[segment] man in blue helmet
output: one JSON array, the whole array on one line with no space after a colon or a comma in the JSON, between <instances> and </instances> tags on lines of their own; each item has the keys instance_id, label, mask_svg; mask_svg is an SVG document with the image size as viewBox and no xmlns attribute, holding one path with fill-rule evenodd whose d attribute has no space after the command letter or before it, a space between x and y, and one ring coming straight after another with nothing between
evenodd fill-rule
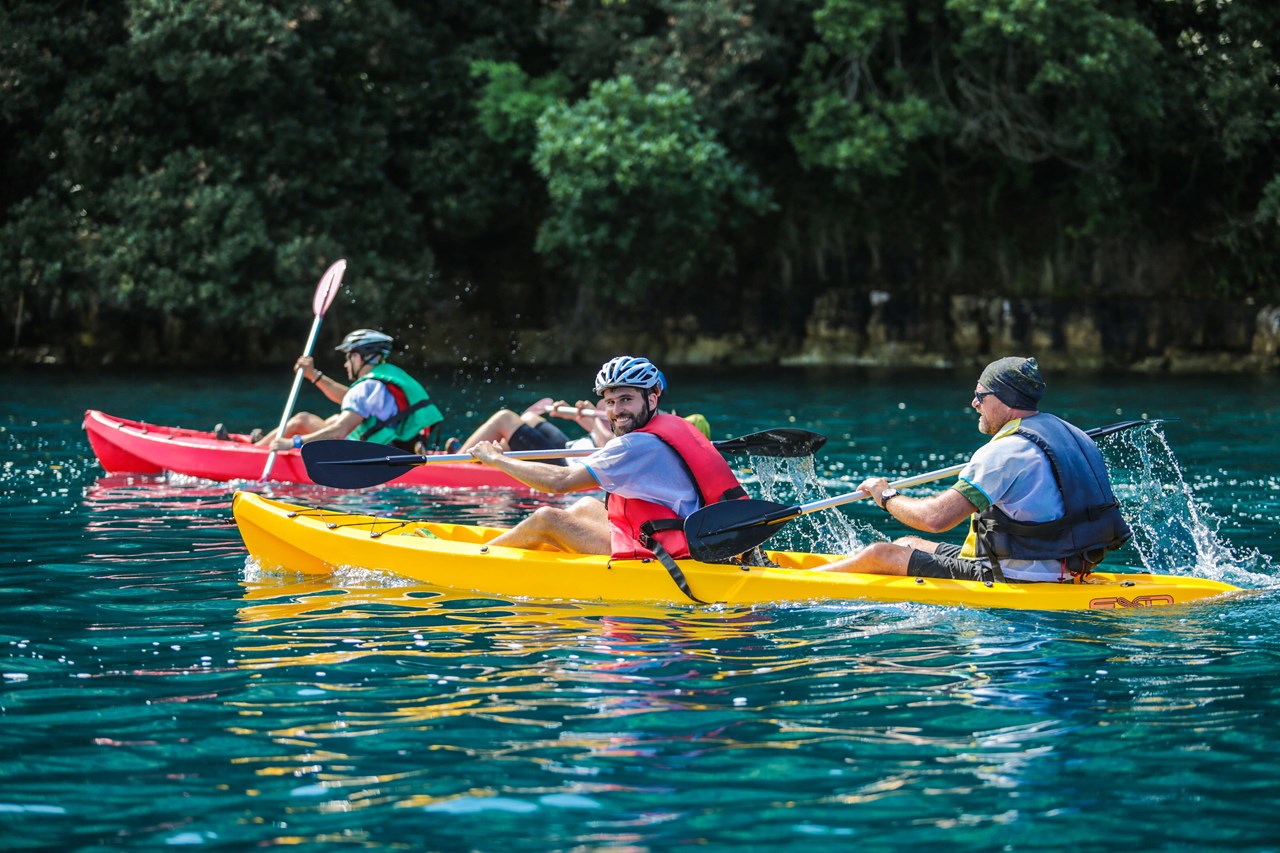
<instances>
[{"instance_id":1,"label":"man in blue helmet","mask_svg":"<svg viewBox=\"0 0 1280 853\"><path fill-rule=\"evenodd\" d=\"M543 507L488 544L527 548L547 546L574 553L609 554L618 559L658 558L677 576L673 561L690 555L683 531L683 518L708 503L747 496L727 463L699 428L686 419L657 411L659 400L667 384L661 372L645 357L619 356L603 364L596 377L594 389L615 436L578 465L563 467L504 457L500 443L482 441L469 450L477 460L502 470L535 489L556 494L602 489L608 493L607 506L589 497L568 508Z\"/></svg>"},{"instance_id":2,"label":"man in blue helmet","mask_svg":"<svg viewBox=\"0 0 1280 853\"><path fill-rule=\"evenodd\" d=\"M335 349L345 354L344 366L349 385L316 369L311 356L300 357L294 366L329 399L340 405L340 412L325 419L306 411L295 413L287 422L282 437L272 430L255 443L276 450L283 450L317 440L350 438L397 446L410 452L417 452L425 443L433 427L443 421L443 415L431 401L426 389L402 369L386 361L392 350L393 338L377 330L359 329L347 335Z\"/></svg>"},{"instance_id":3,"label":"man in blue helmet","mask_svg":"<svg viewBox=\"0 0 1280 853\"><path fill-rule=\"evenodd\" d=\"M499 409L465 440L451 439L444 445L447 452L464 452L483 441L497 441L509 450L530 451L561 449L583 449L601 447L614 437L609 421L599 401L580 400L571 406L567 401L545 397L518 414L510 409ZM572 420L586 432L585 436L571 439L558 427L551 422L550 418ZM711 431L707 418L699 413L684 417L710 439ZM540 460L550 464L577 464L578 459L549 459Z\"/></svg>"}]
</instances>

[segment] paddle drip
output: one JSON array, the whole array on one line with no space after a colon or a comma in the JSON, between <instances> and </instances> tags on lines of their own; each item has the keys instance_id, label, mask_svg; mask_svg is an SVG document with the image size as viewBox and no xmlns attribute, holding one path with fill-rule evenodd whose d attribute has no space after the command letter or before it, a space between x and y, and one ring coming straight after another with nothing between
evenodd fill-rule
<instances>
[{"instance_id":1,"label":"paddle drip","mask_svg":"<svg viewBox=\"0 0 1280 853\"><path fill-rule=\"evenodd\" d=\"M1238 551L1219 533L1224 520L1213 514L1195 494L1159 425L1112 434L1098 441L1108 463L1115 495L1134 534L1132 541L1113 558L1123 562L1130 547L1137 551L1142 566L1156 574L1188 574L1238 584L1269 585L1274 577L1270 557L1255 550Z\"/></svg>"},{"instance_id":2,"label":"paddle drip","mask_svg":"<svg viewBox=\"0 0 1280 853\"><path fill-rule=\"evenodd\" d=\"M787 550L820 553L851 554L875 541L888 541L888 537L869 524L855 521L839 511L806 514L780 528L764 547L770 550ZM827 499L830 495L815 467L814 458L773 458L752 457L759 484L749 489L753 497L785 504Z\"/></svg>"}]
</instances>

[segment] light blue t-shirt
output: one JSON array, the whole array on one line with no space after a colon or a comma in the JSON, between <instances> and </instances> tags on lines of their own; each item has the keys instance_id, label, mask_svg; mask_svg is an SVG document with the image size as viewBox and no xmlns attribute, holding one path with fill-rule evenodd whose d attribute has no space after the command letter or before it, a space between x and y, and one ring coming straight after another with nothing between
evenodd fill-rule
<instances>
[{"instance_id":1,"label":"light blue t-shirt","mask_svg":"<svg viewBox=\"0 0 1280 853\"><path fill-rule=\"evenodd\" d=\"M1022 421L1016 420L1006 425L985 445L976 452L961 471L955 488L981 511L994 505L1017 521L1032 522L1051 521L1062 517L1065 510L1048 458L1040 448L1026 438L1012 434ZM1000 566L1007 576L1023 580L1042 580L1057 581L1062 573L1059 561L1045 560L1038 561L1003 559Z\"/></svg>"},{"instance_id":2,"label":"light blue t-shirt","mask_svg":"<svg viewBox=\"0 0 1280 853\"><path fill-rule=\"evenodd\" d=\"M628 498L646 500L670 508L682 519L701 507L700 498L695 484L677 453L658 437L649 433L633 432L612 439L594 453L583 460L583 464L604 490Z\"/></svg>"},{"instance_id":3,"label":"light blue t-shirt","mask_svg":"<svg viewBox=\"0 0 1280 853\"><path fill-rule=\"evenodd\" d=\"M394 398L383 382L375 380L365 380L353 384L344 396L341 405L342 411L352 411L364 418L374 416L381 420L390 419L399 411Z\"/></svg>"}]
</instances>

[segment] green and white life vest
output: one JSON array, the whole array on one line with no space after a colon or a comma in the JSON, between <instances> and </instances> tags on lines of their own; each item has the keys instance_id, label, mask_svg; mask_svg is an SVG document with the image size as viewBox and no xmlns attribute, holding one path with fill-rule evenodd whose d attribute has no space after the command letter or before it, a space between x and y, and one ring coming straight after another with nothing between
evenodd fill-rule
<instances>
[{"instance_id":1,"label":"green and white life vest","mask_svg":"<svg viewBox=\"0 0 1280 853\"><path fill-rule=\"evenodd\" d=\"M386 444L394 442L410 442L443 420L443 414L431 401L426 389L402 369L389 363L379 363L353 384L373 379L383 383L396 402L397 410L395 415L385 420L372 416L368 417L346 437L350 439Z\"/></svg>"}]
</instances>

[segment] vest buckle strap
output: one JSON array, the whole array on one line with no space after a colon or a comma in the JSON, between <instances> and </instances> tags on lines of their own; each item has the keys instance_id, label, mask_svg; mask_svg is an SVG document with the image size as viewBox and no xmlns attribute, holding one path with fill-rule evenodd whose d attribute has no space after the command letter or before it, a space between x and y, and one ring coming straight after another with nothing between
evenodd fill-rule
<instances>
[{"instance_id":1,"label":"vest buckle strap","mask_svg":"<svg viewBox=\"0 0 1280 853\"><path fill-rule=\"evenodd\" d=\"M661 563L682 593L695 603L707 605L711 603L698 598L692 591L684 574L667 549L647 531L642 528L640 535L640 542L653 553L655 558ZM646 523L645 528L649 527L651 523Z\"/></svg>"}]
</instances>

